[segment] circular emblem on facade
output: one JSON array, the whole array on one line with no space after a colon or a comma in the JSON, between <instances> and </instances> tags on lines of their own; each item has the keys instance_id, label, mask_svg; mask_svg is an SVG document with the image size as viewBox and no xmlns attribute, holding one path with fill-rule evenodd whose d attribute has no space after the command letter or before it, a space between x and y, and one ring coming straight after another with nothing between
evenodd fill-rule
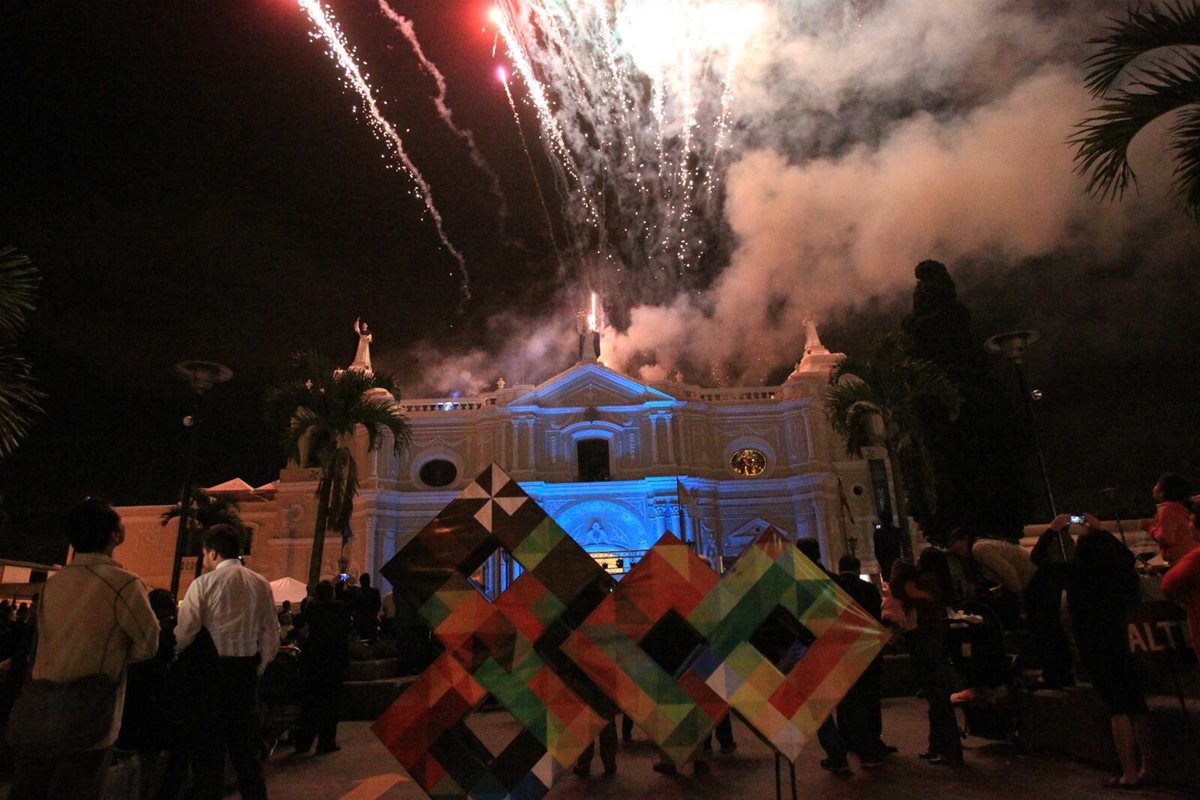
<instances>
[{"instance_id":1,"label":"circular emblem on facade","mask_svg":"<svg viewBox=\"0 0 1200 800\"><path fill-rule=\"evenodd\" d=\"M760 475L766 470L767 462L766 456L759 450L752 448L744 448L732 453L729 464L733 472L742 477L755 477Z\"/></svg>"}]
</instances>

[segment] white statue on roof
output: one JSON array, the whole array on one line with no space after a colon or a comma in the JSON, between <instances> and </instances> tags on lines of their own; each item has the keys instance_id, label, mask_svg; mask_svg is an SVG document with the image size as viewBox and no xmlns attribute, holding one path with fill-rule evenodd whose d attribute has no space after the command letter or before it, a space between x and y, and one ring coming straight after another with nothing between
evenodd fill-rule
<instances>
[{"instance_id":1,"label":"white statue on roof","mask_svg":"<svg viewBox=\"0 0 1200 800\"><path fill-rule=\"evenodd\" d=\"M804 350L804 355L819 354L827 354L830 352L821 342L813 314L810 311L806 316L804 321L806 334L806 338Z\"/></svg>"},{"instance_id":2,"label":"white statue on roof","mask_svg":"<svg viewBox=\"0 0 1200 800\"><path fill-rule=\"evenodd\" d=\"M355 358L349 369L370 373L373 372L370 353L370 345L373 338L367 323L362 321L361 317L356 319L354 329L359 337Z\"/></svg>"},{"instance_id":3,"label":"white statue on roof","mask_svg":"<svg viewBox=\"0 0 1200 800\"><path fill-rule=\"evenodd\" d=\"M802 358L788 378L788 381L795 380L802 375L828 373L841 356L831 353L821 342L814 316L810 311L804 319L805 331L805 344Z\"/></svg>"}]
</instances>

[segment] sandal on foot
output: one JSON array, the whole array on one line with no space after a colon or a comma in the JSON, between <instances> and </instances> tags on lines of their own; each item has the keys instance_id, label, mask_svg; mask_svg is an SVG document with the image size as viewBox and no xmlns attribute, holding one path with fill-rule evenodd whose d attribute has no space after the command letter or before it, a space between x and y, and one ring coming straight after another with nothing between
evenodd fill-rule
<instances>
[{"instance_id":1,"label":"sandal on foot","mask_svg":"<svg viewBox=\"0 0 1200 800\"><path fill-rule=\"evenodd\" d=\"M1142 784L1140 780L1136 780L1133 782L1123 782L1120 777L1115 777L1104 781L1102 785L1106 788L1119 790L1132 791L1137 791L1142 788Z\"/></svg>"}]
</instances>

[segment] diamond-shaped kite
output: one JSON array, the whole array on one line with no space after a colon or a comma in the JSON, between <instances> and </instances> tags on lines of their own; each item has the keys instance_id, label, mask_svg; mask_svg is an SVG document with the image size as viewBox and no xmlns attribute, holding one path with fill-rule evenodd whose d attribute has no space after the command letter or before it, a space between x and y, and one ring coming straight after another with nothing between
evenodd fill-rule
<instances>
[{"instance_id":1,"label":"diamond-shaped kite","mask_svg":"<svg viewBox=\"0 0 1200 800\"><path fill-rule=\"evenodd\" d=\"M609 721L593 709L604 699L579 695L592 687L575 679L573 689L563 678L576 678L558 648L572 626L608 594L612 578L495 464L478 477L381 570L403 598L414 604L446 649L372 726L375 733L431 797L542 797ZM523 730L499 755L490 754L463 722L490 694L523 725ZM507 551L526 571L492 603L468 578L498 547Z\"/></svg>"},{"instance_id":2,"label":"diamond-shaped kite","mask_svg":"<svg viewBox=\"0 0 1200 800\"><path fill-rule=\"evenodd\" d=\"M794 762L802 748L886 644L889 634L821 569L810 561L778 531L769 527L746 550L722 580L692 611L687 621L708 640L709 652L689 666L690 678L703 681L779 752ZM816 638L786 675L747 640L779 607Z\"/></svg>"},{"instance_id":3,"label":"diamond-shaped kite","mask_svg":"<svg viewBox=\"0 0 1200 800\"><path fill-rule=\"evenodd\" d=\"M729 711L726 701L685 667L704 652L703 637L689 634L685 621L718 584L719 576L690 548L668 532L654 545L563 645L563 650L677 765L691 760L716 723Z\"/></svg>"}]
</instances>

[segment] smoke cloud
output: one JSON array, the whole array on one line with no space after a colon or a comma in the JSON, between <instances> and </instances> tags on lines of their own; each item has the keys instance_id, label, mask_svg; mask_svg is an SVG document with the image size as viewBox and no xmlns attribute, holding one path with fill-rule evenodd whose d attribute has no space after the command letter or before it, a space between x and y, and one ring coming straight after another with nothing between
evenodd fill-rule
<instances>
[{"instance_id":1,"label":"smoke cloud","mask_svg":"<svg viewBox=\"0 0 1200 800\"><path fill-rule=\"evenodd\" d=\"M1124 2L1071 3L914 0L907 2L792 2L776 4L765 30L773 32L747 51L734 85L735 132L721 221L732 237L730 257L704 291L683 292L663 305L640 305L635 297L605 297L605 304L626 309L627 326L604 331L603 358L610 366L653 381L678 372L699 383L758 382L773 368L797 360L803 348L803 320L810 312L826 324L857 303L912 290L912 267L924 258L1010 269L1035 258L1063 264L1117 262L1136 246L1150 264L1172 264L1196 246L1198 237L1164 192L1158 145L1140 142L1134 163L1149 181L1141 197L1110 205L1088 197L1066 140L1092 102L1083 89L1081 67L1088 38L1102 29L1105 17L1122 14ZM532 381L547 377L571 363L573 321L565 306L559 318L540 320L496 319L492 328L512 333L498 352L477 351L447 360L425 352L427 390L473 392L495 377L478 378L483 368Z\"/></svg>"}]
</instances>

